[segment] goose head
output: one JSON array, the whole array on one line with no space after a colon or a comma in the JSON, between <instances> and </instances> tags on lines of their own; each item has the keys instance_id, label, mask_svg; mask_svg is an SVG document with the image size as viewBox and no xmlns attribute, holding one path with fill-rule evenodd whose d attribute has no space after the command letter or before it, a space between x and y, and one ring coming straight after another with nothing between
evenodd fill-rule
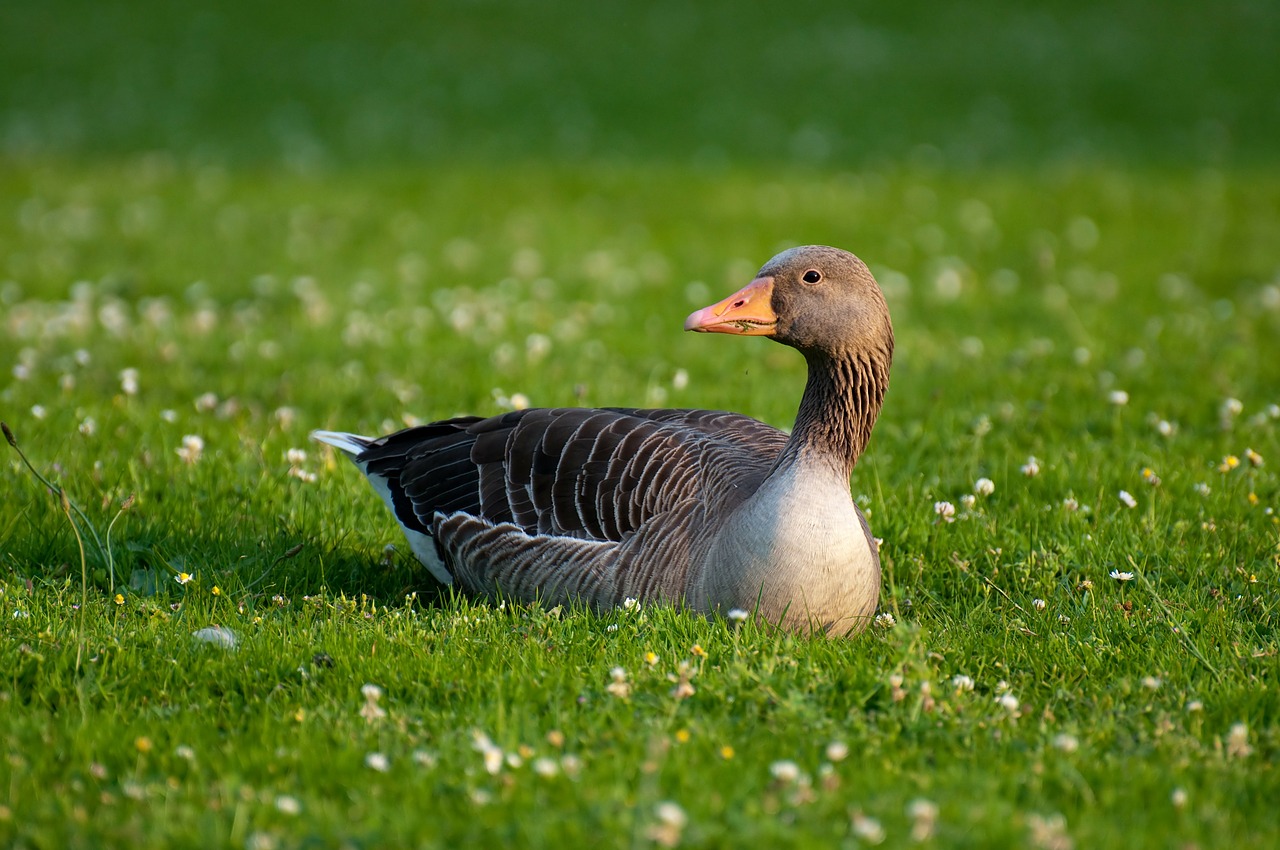
<instances>
[{"instance_id":1,"label":"goose head","mask_svg":"<svg viewBox=\"0 0 1280 850\"><path fill-rule=\"evenodd\" d=\"M749 284L723 300L693 313L684 321L686 331L768 337L795 348L804 354L840 358L861 353L891 355L893 339L887 306L877 283L864 262L849 252L826 246L803 246L784 251L767 262Z\"/></svg>"}]
</instances>

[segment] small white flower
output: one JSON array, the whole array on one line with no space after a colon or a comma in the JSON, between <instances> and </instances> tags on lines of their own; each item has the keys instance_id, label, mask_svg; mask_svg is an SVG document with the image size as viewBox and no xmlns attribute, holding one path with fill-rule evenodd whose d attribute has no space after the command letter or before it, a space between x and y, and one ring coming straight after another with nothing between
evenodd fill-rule
<instances>
[{"instance_id":1,"label":"small white flower","mask_svg":"<svg viewBox=\"0 0 1280 850\"><path fill-rule=\"evenodd\" d=\"M36 404L31 407L30 412L33 418L40 420L44 419L48 413L42 405Z\"/></svg>"},{"instance_id":2,"label":"small white flower","mask_svg":"<svg viewBox=\"0 0 1280 850\"><path fill-rule=\"evenodd\" d=\"M1118 494L1118 499L1128 507L1133 508L1137 506L1137 501L1127 490L1120 490Z\"/></svg>"},{"instance_id":3,"label":"small white flower","mask_svg":"<svg viewBox=\"0 0 1280 850\"><path fill-rule=\"evenodd\" d=\"M1225 417L1233 417L1238 415L1242 412L1244 407L1242 402L1235 398L1229 397L1223 401L1220 407L1220 414Z\"/></svg>"},{"instance_id":4,"label":"small white flower","mask_svg":"<svg viewBox=\"0 0 1280 850\"><path fill-rule=\"evenodd\" d=\"M954 522L955 508L953 504L946 501L934 502L934 511L944 522Z\"/></svg>"},{"instance_id":5,"label":"small white flower","mask_svg":"<svg viewBox=\"0 0 1280 850\"><path fill-rule=\"evenodd\" d=\"M726 615L727 619L733 623L741 623L746 621L750 615L746 610L739 608L735 608L728 611Z\"/></svg>"},{"instance_id":6,"label":"small white flower","mask_svg":"<svg viewBox=\"0 0 1280 850\"><path fill-rule=\"evenodd\" d=\"M1174 789L1171 793L1170 798L1171 804L1176 808L1184 808L1188 801L1188 795L1186 791L1180 787Z\"/></svg>"},{"instance_id":7,"label":"small white flower","mask_svg":"<svg viewBox=\"0 0 1280 850\"><path fill-rule=\"evenodd\" d=\"M780 760L772 763L769 769L772 776L778 781L785 784L790 784L796 782L800 777L800 771L798 766L795 762L788 760Z\"/></svg>"},{"instance_id":8,"label":"small white flower","mask_svg":"<svg viewBox=\"0 0 1280 850\"><path fill-rule=\"evenodd\" d=\"M1031 455L1025 464L1020 467L1021 473L1027 477L1036 477L1040 472L1040 467L1038 459Z\"/></svg>"},{"instance_id":9,"label":"small white flower","mask_svg":"<svg viewBox=\"0 0 1280 850\"><path fill-rule=\"evenodd\" d=\"M378 685L367 683L361 687L361 692L367 701L376 702L382 697L384 692Z\"/></svg>"},{"instance_id":10,"label":"small white flower","mask_svg":"<svg viewBox=\"0 0 1280 850\"><path fill-rule=\"evenodd\" d=\"M1018 699L1011 692L1006 692L996 697L996 702L1013 715L1018 711L1020 704Z\"/></svg>"},{"instance_id":11,"label":"small white flower","mask_svg":"<svg viewBox=\"0 0 1280 850\"><path fill-rule=\"evenodd\" d=\"M96 434L97 428L96 420L91 417L85 417L78 427L79 432L86 437L90 437Z\"/></svg>"},{"instance_id":12,"label":"small white flower","mask_svg":"<svg viewBox=\"0 0 1280 850\"><path fill-rule=\"evenodd\" d=\"M848 745L841 741L833 741L826 747L825 754L827 759L832 762L837 762L841 761L847 757L849 753L849 749Z\"/></svg>"},{"instance_id":13,"label":"small white flower","mask_svg":"<svg viewBox=\"0 0 1280 850\"><path fill-rule=\"evenodd\" d=\"M1117 570L1112 570L1109 575L1113 579L1122 582L1127 582L1133 580L1135 576L1134 573Z\"/></svg>"},{"instance_id":14,"label":"small white flower","mask_svg":"<svg viewBox=\"0 0 1280 850\"><path fill-rule=\"evenodd\" d=\"M1067 733L1060 733L1054 737L1053 742L1054 747L1063 752L1069 753L1073 753L1077 751L1079 747L1079 740L1074 736Z\"/></svg>"},{"instance_id":15,"label":"small white flower","mask_svg":"<svg viewBox=\"0 0 1280 850\"><path fill-rule=\"evenodd\" d=\"M1032 599L1032 606L1038 611L1043 611L1046 607L1047 604L1045 600L1038 598Z\"/></svg>"},{"instance_id":16,"label":"small white flower","mask_svg":"<svg viewBox=\"0 0 1280 850\"><path fill-rule=\"evenodd\" d=\"M896 626L896 619L892 613L888 612L883 612L874 618L874 622L876 626L885 629L890 629Z\"/></svg>"},{"instance_id":17,"label":"small white flower","mask_svg":"<svg viewBox=\"0 0 1280 850\"><path fill-rule=\"evenodd\" d=\"M163 409L159 415L161 420L167 423L172 424L176 422L178 418L176 411L169 409Z\"/></svg>"},{"instance_id":18,"label":"small white flower","mask_svg":"<svg viewBox=\"0 0 1280 850\"><path fill-rule=\"evenodd\" d=\"M553 759L545 757L541 757L533 761L532 766L532 770L539 776L546 778L550 778L556 776L560 770L559 764Z\"/></svg>"},{"instance_id":19,"label":"small white flower","mask_svg":"<svg viewBox=\"0 0 1280 850\"><path fill-rule=\"evenodd\" d=\"M1108 398L1111 404L1118 406L1123 406L1128 404L1129 400L1129 394L1123 390L1114 390L1109 393Z\"/></svg>"},{"instance_id":20,"label":"small white flower","mask_svg":"<svg viewBox=\"0 0 1280 850\"><path fill-rule=\"evenodd\" d=\"M1161 419L1156 424L1156 431L1162 436L1167 438L1173 436L1176 431L1176 428L1173 424L1166 420Z\"/></svg>"},{"instance_id":21,"label":"small white flower","mask_svg":"<svg viewBox=\"0 0 1280 850\"><path fill-rule=\"evenodd\" d=\"M192 574L185 572L180 572L174 576L174 580L181 585L186 585L192 581L194 577Z\"/></svg>"},{"instance_id":22,"label":"small white flower","mask_svg":"<svg viewBox=\"0 0 1280 850\"><path fill-rule=\"evenodd\" d=\"M1227 748L1227 756L1234 758L1245 758L1253 753L1253 749L1249 742L1249 732L1246 724L1239 722L1232 726L1228 733Z\"/></svg>"},{"instance_id":23,"label":"small white flower","mask_svg":"<svg viewBox=\"0 0 1280 850\"><path fill-rule=\"evenodd\" d=\"M678 391L685 389L688 385L689 378L687 370L680 368L675 371L672 380L672 388Z\"/></svg>"},{"instance_id":24,"label":"small white flower","mask_svg":"<svg viewBox=\"0 0 1280 850\"><path fill-rule=\"evenodd\" d=\"M365 760L365 765L369 768L382 773L386 773L390 768L390 760L385 754L378 752L373 752L366 755Z\"/></svg>"},{"instance_id":25,"label":"small white flower","mask_svg":"<svg viewBox=\"0 0 1280 850\"><path fill-rule=\"evenodd\" d=\"M296 816L302 811L301 803L294 797L287 795L281 795L276 798L275 803L277 810L285 814Z\"/></svg>"},{"instance_id":26,"label":"small white flower","mask_svg":"<svg viewBox=\"0 0 1280 850\"><path fill-rule=\"evenodd\" d=\"M1185 708L1188 713L1195 713L1202 712L1204 707L1202 700L1192 700L1187 703Z\"/></svg>"},{"instance_id":27,"label":"small white flower","mask_svg":"<svg viewBox=\"0 0 1280 850\"><path fill-rule=\"evenodd\" d=\"M852 816L852 828L855 835L860 839L872 845L878 845L884 841L886 836L883 828L878 820L864 815L860 812L855 812Z\"/></svg>"},{"instance_id":28,"label":"small white flower","mask_svg":"<svg viewBox=\"0 0 1280 850\"><path fill-rule=\"evenodd\" d=\"M308 456L306 450L299 448L291 448L286 451L286 459L288 463L294 466L299 466L306 462Z\"/></svg>"},{"instance_id":29,"label":"small white flower","mask_svg":"<svg viewBox=\"0 0 1280 850\"><path fill-rule=\"evenodd\" d=\"M194 402L195 409L199 412L210 412L217 408L219 401L218 396L212 392L207 392L197 397Z\"/></svg>"},{"instance_id":30,"label":"small white flower","mask_svg":"<svg viewBox=\"0 0 1280 850\"><path fill-rule=\"evenodd\" d=\"M1069 497L1063 500L1063 508L1069 512L1077 512L1080 506L1078 502L1075 498Z\"/></svg>"},{"instance_id":31,"label":"small white flower","mask_svg":"<svg viewBox=\"0 0 1280 850\"><path fill-rule=\"evenodd\" d=\"M971 510L975 507L977 497L973 494L965 494L961 496L961 502L962 506L966 511Z\"/></svg>"},{"instance_id":32,"label":"small white flower","mask_svg":"<svg viewBox=\"0 0 1280 850\"><path fill-rule=\"evenodd\" d=\"M185 463L192 465L199 461L202 455L205 445L203 439L196 435L185 435L182 441L182 447L175 451Z\"/></svg>"},{"instance_id":33,"label":"small white flower","mask_svg":"<svg viewBox=\"0 0 1280 850\"><path fill-rule=\"evenodd\" d=\"M975 482L974 491L978 496L989 496L994 492L995 486L993 481L987 477L982 477Z\"/></svg>"},{"instance_id":34,"label":"small white flower","mask_svg":"<svg viewBox=\"0 0 1280 850\"><path fill-rule=\"evenodd\" d=\"M120 372L120 378L122 390L126 395L132 396L137 395L139 388L139 371L135 368L126 368Z\"/></svg>"},{"instance_id":35,"label":"small white flower","mask_svg":"<svg viewBox=\"0 0 1280 850\"><path fill-rule=\"evenodd\" d=\"M622 607L623 611L632 612L640 611L641 604L635 597L625 597Z\"/></svg>"},{"instance_id":36,"label":"small white flower","mask_svg":"<svg viewBox=\"0 0 1280 850\"><path fill-rule=\"evenodd\" d=\"M1162 681L1160 678L1152 676L1146 676L1141 680L1143 687L1149 690L1157 690L1162 686Z\"/></svg>"},{"instance_id":37,"label":"small white flower","mask_svg":"<svg viewBox=\"0 0 1280 850\"><path fill-rule=\"evenodd\" d=\"M974 681L970 676L963 674L958 674L952 677L952 685L958 693L963 692L969 692L974 690L975 685Z\"/></svg>"},{"instance_id":38,"label":"small white flower","mask_svg":"<svg viewBox=\"0 0 1280 850\"><path fill-rule=\"evenodd\" d=\"M525 394L517 392L510 397L510 402L513 409L518 411L528 409L530 405L530 400Z\"/></svg>"}]
</instances>

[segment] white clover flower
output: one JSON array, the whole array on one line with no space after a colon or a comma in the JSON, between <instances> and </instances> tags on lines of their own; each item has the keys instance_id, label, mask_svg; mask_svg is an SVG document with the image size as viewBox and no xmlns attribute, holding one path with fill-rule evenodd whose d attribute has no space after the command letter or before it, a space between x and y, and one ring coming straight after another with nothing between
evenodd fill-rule
<instances>
[{"instance_id":1,"label":"white clover flower","mask_svg":"<svg viewBox=\"0 0 1280 850\"><path fill-rule=\"evenodd\" d=\"M299 466L306 462L308 456L305 449L297 448L291 448L286 451L285 457L288 463L294 466Z\"/></svg>"},{"instance_id":2,"label":"white clover flower","mask_svg":"<svg viewBox=\"0 0 1280 850\"><path fill-rule=\"evenodd\" d=\"M963 674L958 674L952 677L952 685L958 693L963 692L969 692L974 690L975 685L974 681L970 676Z\"/></svg>"},{"instance_id":3,"label":"white clover flower","mask_svg":"<svg viewBox=\"0 0 1280 850\"><path fill-rule=\"evenodd\" d=\"M939 814L939 807L931 801L919 798L914 800L908 805L907 814L913 820L911 835L914 842L921 843L930 839L934 834Z\"/></svg>"},{"instance_id":4,"label":"white clover flower","mask_svg":"<svg viewBox=\"0 0 1280 850\"><path fill-rule=\"evenodd\" d=\"M1204 706L1202 700L1191 700L1186 704L1185 709L1188 713L1198 713L1203 711Z\"/></svg>"},{"instance_id":5,"label":"white clover flower","mask_svg":"<svg viewBox=\"0 0 1280 850\"><path fill-rule=\"evenodd\" d=\"M1170 797L1170 801L1173 806L1180 809L1184 807L1188 801L1188 795L1186 791L1180 787L1172 790Z\"/></svg>"},{"instance_id":6,"label":"white clover flower","mask_svg":"<svg viewBox=\"0 0 1280 850\"><path fill-rule=\"evenodd\" d=\"M626 597L623 602L622 609L627 612L635 612L641 610L641 603L635 597Z\"/></svg>"},{"instance_id":7,"label":"white clover flower","mask_svg":"<svg viewBox=\"0 0 1280 850\"><path fill-rule=\"evenodd\" d=\"M683 390L688 386L689 377L687 370L680 368L675 371L672 380L672 388L678 391Z\"/></svg>"},{"instance_id":8,"label":"white clover flower","mask_svg":"<svg viewBox=\"0 0 1280 850\"><path fill-rule=\"evenodd\" d=\"M127 395L132 396L137 395L139 388L139 371L135 368L126 368L120 372L119 376L121 383L122 391Z\"/></svg>"},{"instance_id":9,"label":"white clover flower","mask_svg":"<svg viewBox=\"0 0 1280 850\"><path fill-rule=\"evenodd\" d=\"M1040 598L1036 598L1032 600L1032 606L1038 611L1043 611L1046 607L1047 604L1045 600Z\"/></svg>"},{"instance_id":10,"label":"white clover flower","mask_svg":"<svg viewBox=\"0 0 1280 850\"><path fill-rule=\"evenodd\" d=\"M872 845L878 845L885 840L886 834L881 824L877 819L866 816L859 812L855 812L851 818L852 830L858 838Z\"/></svg>"},{"instance_id":11,"label":"white clover flower","mask_svg":"<svg viewBox=\"0 0 1280 850\"><path fill-rule=\"evenodd\" d=\"M934 511L942 521L949 522L954 522L955 508L952 503L945 501L939 501L934 503Z\"/></svg>"},{"instance_id":12,"label":"white clover flower","mask_svg":"<svg viewBox=\"0 0 1280 850\"><path fill-rule=\"evenodd\" d=\"M1075 498L1069 497L1064 499L1063 504L1064 509L1070 512L1077 512L1080 506L1078 502Z\"/></svg>"},{"instance_id":13,"label":"white clover flower","mask_svg":"<svg viewBox=\"0 0 1280 850\"><path fill-rule=\"evenodd\" d=\"M1054 747L1063 752L1068 753L1073 753L1077 751L1079 747L1079 740L1074 736L1067 733L1060 733L1054 737L1053 742Z\"/></svg>"},{"instance_id":14,"label":"white clover flower","mask_svg":"<svg viewBox=\"0 0 1280 850\"><path fill-rule=\"evenodd\" d=\"M194 402L195 409L199 412L209 412L214 410L218 407L219 400L218 396L212 392L206 392L197 397Z\"/></svg>"},{"instance_id":15,"label":"white clover flower","mask_svg":"<svg viewBox=\"0 0 1280 850\"><path fill-rule=\"evenodd\" d=\"M365 760L365 765L369 768L378 772L385 773L390 769L390 760L385 754L378 752L373 752L366 755Z\"/></svg>"},{"instance_id":16,"label":"white clover flower","mask_svg":"<svg viewBox=\"0 0 1280 850\"><path fill-rule=\"evenodd\" d=\"M550 778L556 776L560 770L559 764L553 759L546 757L540 757L532 762L532 769L535 774L544 778Z\"/></svg>"},{"instance_id":17,"label":"white clover flower","mask_svg":"<svg viewBox=\"0 0 1280 850\"><path fill-rule=\"evenodd\" d=\"M279 795L275 801L275 807L281 812L293 816L300 814L302 807L300 802L294 797L287 795Z\"/></svg>"},{"instance_id":18,"label":"white clover flower","mask_svg":"<svg viewBox=\"0 0 1280 850\"><path fill-rule=\"evenodd\" d=\"M169 409L163 409L159 415L161 420L167 423L172 424L176 422L178 418L176 411Z\"/></svg>"},{"instance_id":19,"label":"white clover flower","mask_svg":"<svg viewBox=\"0 0 1280 850\"><path fill-rule=\"evenodd\" d=\"M799 767L795 762L788 760L780 760L772 763L769 769L772 776L781 783L786 784L791 784L798 781L801 774Z\"/></svg>"},{"instance_id":20,"label":"white clover flower","mask_svg":"<svg viewBox=\"0 0 1280 850\"><path fill-rule=\"evenodd\" d=\"M990 478L982 477L977 480L974 485L974 492L980 496L989 496L994 492L995 488L994 482Z\"/></svg>"},{"instance_id":21,"label":"white clover flower","mask_svg":"<svg viewBox=\"0 0 1280 850\"><path fill-rule=\"evenodd\" d=\"M1237 416L1243 411L1244 407L1243 403L1238 399L1230 397L1223 401L1220 407L1220 414L1226 417L1232 417Z\"/></svg>"},{"instance_id":22,"label":"white clover flower","mask_svg":"<svg viewBox=\"0 0 1280 850\"><path fill-rule=\"evenodd\" d=\"M885 629L890 629L896 626L896 619L892 613L888 612L883 612L874 618L874 622L876 626Z\"/></svg>"},{"instance_id":23,"label":"white clover flower","mask_svg":"<svg viewBox=\"0 0 1280 850\"><path fill-rule=\"evenodd\" d=\"M1137 501L1127 490L1120 490L1118 494L1118 499L1128 507L1133 508L1137 506Z\"/></svg>"},{"instance_id":24,"label":"white clover flower","mask_svg":"<svg viewBox=\"0 0 1280 850\"><path fill-rule=\"evenodd\" d=\"M42 420L46 417L47 413L46 409L42 405L36 404L31 407L30 412L33 418L37 420Z\"/></svg>"},{"instance_id":25,"label":"white clover flower","mask_svg":"<svg viewBox=\"0 0 1280 850\"><path fill-rule=\"evenodd\" d=\"M189 465L193 465L200 460L205 446L203 439L196 435L185 435L182 440L182 447L175 451L183 461Z\"/></svg>"},{"instance_id":26,"label":"white clover flower","mask_svg":"<svg viewBox=\"0 0 1280 850\"><path fill-rule=\"evenodd\" d=\"M383 695L383 689L374 684L366 683L361 688L361 692L365 699L372 702L377 702Z\"/></svg>"},{"instance_id":27,"label":"white clover flower","mask_svg":"<svg viewBox=\"0 0 1280 850\"><path fill-rule=\"evenodd\" d=\"M1155 428L1160 435L1167 438L1173 436L1176 431L1176 426L1166 420L1161 419L1156 423Z\"/></svg>"},{"instance_id":28,"label":"white clover flower","mask_svg":"<svg viewBox=\"0 0 1280 850\"><path fill-rule=\"evenodd\" d=\"M1234 723L1229 732L1226 747L1228 756L1234 758L1245 758L1253 753L1253 749L1249 742L1249 729L1243 722Z\"/></svg>"},{"instance_id":29,"label":"white clover flower","mask_svg":"<svg viewBox=\"0 0 1280 850\"><path fill-rule=\"evenodd\" d=\"M1109 393L1108 399L1110 403L1116 406L1122 406L1127 405L1130 399L1129 394L1123 390L1114 390Z\"/></svg>"},{"instance_id":30,"label":"white clover flower","mask_svg":"<svg viewBox=\"0 0 1280 850\"><path fill-rule=\"evenodd\" d=\"M1141 680L1143 687L1149 690L1157 690L1162 686L1162 681L1160 678L1152 676L1146 676Z\"/></svg>"},{"instance_id":31,"label":"white clover flower","mask_svg":"<svg viewBox=\"0 0 1280 850\"><path fill-rule=\"evenodd\" d=\"M91 437L95 435L97 431L97 425L96 420L91 417L85 417L78 427L79 432L86 437Z\"/></svg>"},{"instance_id":32,"label":"white clover flower","mask_svg":"<svg viewBox=\"0 0 1280 850\"><path fill-rule=\"evenodd\" d=\"M1036 477L1040 472L1040 467L1038 459L1033 456L1029 456L1027 462L1020 467L1020 472L1027 477Z\"/></svg>"},{"instance_id":33,"label":"white clover flower","mask_svg":"<svg viewBox=\"0 0 1280 850\"><path fill-rule=\"evenodd\" d=\"M1017 712L1020 706L1019 700L1010 692L1000 694L994 700L1010 713L1013 714Z\"/></svg>"},{"instance_id":34,"label":"white clover flower","mask_svg":"<svg viewBox=\"0 0 1280 850\"><path fill-rule=\"evenodd\" d=\"M977 497L973 494L965 494L961 496L961 505L966 510L972 510L975 506Z\"/></svg>"},{"instance_id":35,"label":"white clover flower","mask_svg":"<svg viewBox=\"0 0 1280 850\"><path fill-rule=\"evenodd\" d=\"M832 762L838 762L843 760L849 755L849 749L848 745L841 741L833 741L827 745L825 752L826 758Z\"/></svg>"}]
</instances>

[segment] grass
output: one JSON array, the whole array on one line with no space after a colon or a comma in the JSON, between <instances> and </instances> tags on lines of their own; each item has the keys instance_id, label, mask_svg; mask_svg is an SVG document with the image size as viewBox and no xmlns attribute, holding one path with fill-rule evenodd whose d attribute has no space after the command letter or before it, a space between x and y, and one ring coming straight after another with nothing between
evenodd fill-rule
<instances>
[{"instance_id":1,"label":"grass","mask_svg":"<svg viewBox=\"0 0 1280 850\"><path fill-rule=\"evenodd\" d=\"M1280 557L1280 175L1269 147L1278 118L1265 92L1275 13L1242 2L1203 27L1189 8L1159 6L1164 35L1136 25L1157 12L1132 2L1097 44L1099 10L984 6L971 18L799 5L787 26L748 14L739 33L658 3L645 19L590 19L613 38L573 51L556 21L512 5L448 8L457 38L404 36L414 11L391 6L386 20L352 20L323 5L312 16L257 19L232 4L180 21L164 6L121 20L115 8L60 7L81 29L17 3L0 8L0 365L0 417L66 504L0 445L0 511L0 844L7 846L654 846L856 846L1221 847L1277 844ZM305 439L312 427L374 432L462 412L497 413L519 392L536 405L669 405L735 409L787 427L804 379L799 356L770 342L681 335L682 317L739 286L778 248L801 241L839 244L864 256L886 290L899 342L884 414L851 485L883 544L885 624L852 641L807 640L658 607L608 614L452 597L432 585L355 469ZM870 37L852 70L805 78L761 42L842 57L840 32ZM678 107L660 91L694 80L722 110L681 138ZM794 135L815 106L847 89L864 82L817 133ZM1004 103L1005 124L966 124L975 102ZM216 625L235 637L233 650L192 635ZM436 71L419 91L395 65ZM894 104L872 135L862 130L881 104ZM995 490L965 503L983 476Z\"/></svg>"}]
</instances>

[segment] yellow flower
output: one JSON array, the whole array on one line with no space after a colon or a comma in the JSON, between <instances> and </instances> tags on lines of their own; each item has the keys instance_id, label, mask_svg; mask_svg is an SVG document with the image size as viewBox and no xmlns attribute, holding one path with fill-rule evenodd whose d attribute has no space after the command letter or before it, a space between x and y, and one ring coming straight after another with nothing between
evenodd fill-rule
<instances>
[{"instance_id":1,"label":"yellow flower","mask_svg":"<svg viewBox=\"0 0 1280 850\"><path fill-rule=\"evenodd\" d=\"M679 744L687 743L690 739L691 735L688 729L681 729L676 732L674 737Z\"/></svg>"},{"instance_id":2,"label":"yellow flower","mask_svg":"<svg viewBox=\"0 0 1280 850\"><path fill-rule=\"evenodd\" d=\"M153 747L151 740L145 736L141 736L135 739L135 747L141 754L149 753Z\"/></svg>"},{"instance_id":3,"label":"yellow flower","mask_svg":"<svg viewBox=\"0 0 1280 850\"><path fill-rule=\"evenodd\" d=\"M1227 455L1218 467L1218 471L1225 473L1235 469L1240 465L1240 461L1238 457L1234 455Z\"/></svg>"},{"instance_id":4,"label":"yellow flower","mask_svg":"<svg viewBox=\"0 0 1280 850\"><path fill-rule=\"evenodd\" d=\"M175 576L175 580L181 585L186 585L192 580L193 576L186 572L180 572Z\"/></svg>"},{"instance_id":5,"label":"yellow flower","mask_svg":"<svg viewBox=\"0 0 1280 850\"><path fill-rule=\"evenodd\" d=\"M651 651L647 651L644 656L644 660L648 665L653 666L657 664L659 660L658 655Z\"/></svg>"},{"instance_id":6,"label":"yellow flower","mask_svg":"<svg viewBox=\"0 0 1280 850\"><path fill-rule=\"evenodd\" d=\"M1247 497L1250 504L1256 506L1259 502L1259 498L1255 492L1250 492Z\"/></svg>"},{"instance_id":7,"label":"yellow flower","mask_svg":"<svg viewBox=\"0 0 1280 850\"><path fill-rule=\"evenodd\" d=\"M693 656L700 658L707 658L707 653L699 644L695 644L691 647L690 651Z\"/></svg>"},{"instance_id":8,"label":"yellow flower","mask_svg":"<svg viewBox=\"0 0 1280 850\"><path fill-rule=\"evenodd\" d=\"M117 606L125 604L125 598L123 594L117 593L114 597L114 601Z\"/></svg>"},{"instance_id":9,"label":"yellow flower","mask_svg":"<svg viewBox=\"0 0 1280 850\"><path fill-rule=\"evenodd\" d=\"M222 593L219 586L216 585L212 588L211 592L213 596L220 596Z\"/></svg>"},{"instance_id":10,"label":"yellow flower","mask_svg":"<svg viewBox=\"0 0 1280 850\"><path fill-rule=\"evenodd\" d=\"M735 755L735 751L733 747L729 745L725 745L720 750L721 757L725 760L729 760L733 759Z\"/></svg>"}]
</instances>

